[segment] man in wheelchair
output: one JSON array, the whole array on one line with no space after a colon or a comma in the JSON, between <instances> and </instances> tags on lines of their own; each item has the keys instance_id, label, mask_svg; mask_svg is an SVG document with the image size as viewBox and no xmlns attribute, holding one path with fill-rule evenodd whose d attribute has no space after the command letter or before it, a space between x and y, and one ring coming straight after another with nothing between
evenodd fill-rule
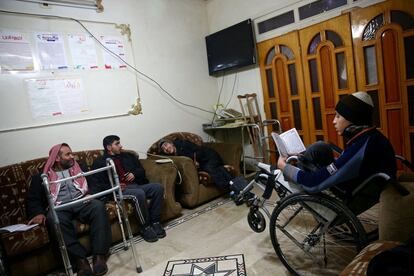
<instances>
[{"instance_id":1,"label":"man in wheelchair","mask_svg":"<svg viewBox=\"0 0 414 276\"><path fill-rule=\"evenodd\" d=\"M374 105L372 100L367 92L357 92L340 99L336 106L336 113L333 123L338 134L344 137L346 144L345 150L335 159L331 147L326 143L318 142L310 146L299 160L298 166L288 164L285 157L279 157L277 165L283 172L284 179L300 184L309 192L320 191L330 187L335 195L346 201L351 199L353 191L365 180L377 173L384 173L395 180L397 168L394 151L389 141L373 124L372 118ZM379 195L385 185L385 181L376 181L374 185L370 185L366 192L359 195L359 199L364 201L365 208L357 206L349 207L357 214L366 209L367 205L372 205L378 202Z\"/></svg>"}]
</instances>

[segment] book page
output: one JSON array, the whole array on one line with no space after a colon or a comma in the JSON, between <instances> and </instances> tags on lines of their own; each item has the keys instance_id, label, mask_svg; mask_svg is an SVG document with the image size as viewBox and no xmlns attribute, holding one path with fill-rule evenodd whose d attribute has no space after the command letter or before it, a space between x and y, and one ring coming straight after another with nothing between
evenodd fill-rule
<instances>
[{"instance_id":1,"label":"book page","mask_svg":"<svg viewBox=\"0 0 414 276\"><path fill-rule=\"evenodd\" d=\"M277 133L273 132L272 131L271 135L276 145L278 151L281 156L286 157L288 156L288 154L286 146L284 141Z\"/></svg>"},{"instance_id":2,"label":"book page","mask_svg":"<svg viewBox=\"0 0 414 276\"><path fill-rule=\"evenodd\" d=\"M288 155L296 155L306 150L306 149L296 129L294 128L282 133L280 136L283 139Z\"/></svg>"}]
</instances>

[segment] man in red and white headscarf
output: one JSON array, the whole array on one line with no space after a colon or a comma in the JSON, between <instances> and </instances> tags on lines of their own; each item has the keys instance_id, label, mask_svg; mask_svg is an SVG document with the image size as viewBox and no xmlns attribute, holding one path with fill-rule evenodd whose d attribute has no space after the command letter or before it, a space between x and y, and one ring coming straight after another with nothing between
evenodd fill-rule
<instances>
[{"instance_id":1,"label":"man in red and white headscarf","mask_svg":"<svg viewBox=\"0 0 414 276\"><path fill-rule=\"evenodd\" d=\"M61 229L63 236L70 258L77 270L77 275L104 275L108 270L106 263L106 257L109 251L111 240L111 230L104 203L99 200L94 199L71 208L57 211ZM49 152L49 157L44 167L43 171L47 176L51 183L49 187L55 206L84 197L88 192L88 184L86 178L82 177L72 180L62 182L57 184L51 182L61 179L76 175L82 172L79 164L75 161L74 156L70 148L66 143L54 145ZM28 224L42 224L49 223L49 230L53 224L53 220L48 211L47 199L45 191L42 185L42 181L40 174L33 177L28 193L26 206L28 217L31 218ZM86 257L87 251L78 241L74 224L73 219L79 220L81 222L90 225L90 237L93 256L93 270L90 266Z\"/></svg>"}]
</instances>

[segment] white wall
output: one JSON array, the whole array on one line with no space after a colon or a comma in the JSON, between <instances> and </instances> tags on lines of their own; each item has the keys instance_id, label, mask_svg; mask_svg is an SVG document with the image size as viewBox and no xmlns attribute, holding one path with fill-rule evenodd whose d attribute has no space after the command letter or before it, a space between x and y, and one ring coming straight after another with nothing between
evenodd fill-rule
<instances>
[{"instance_id":1,"label":"white wall","mask_svg":"<svg viewBox=\"0 0 414 276\"><path fill-rule=\"evenodd\" d=\"M208 70L204 38L208 33L205 1L183 0L166 1L162 0L104 0L104 13L81 9L64 7L41 8L39 4L25 3L12 0L2 0L0 4L0 10L58 15L87 20L130 24L136 65L139 69L156 80L175 97L186 103L210 110L218 96L216 79L208 75ZM57 143L68 142L74 150L101 148L102 138L108 134L118 134L124 147L146 152L150 144L165 134L176 131L190 131L206 137L200 125L211 120L213 115L177 104L147 80L139 78L139 87L143 111L143 115L122 117L84 122L73 123L0 133L1 152L0 157L0 166L39 157L46 156L51 146ZM19 114L10 114L10 116L19 116ZM1 91L0 95L8 91Z\"/></svg>"}]
</instances>

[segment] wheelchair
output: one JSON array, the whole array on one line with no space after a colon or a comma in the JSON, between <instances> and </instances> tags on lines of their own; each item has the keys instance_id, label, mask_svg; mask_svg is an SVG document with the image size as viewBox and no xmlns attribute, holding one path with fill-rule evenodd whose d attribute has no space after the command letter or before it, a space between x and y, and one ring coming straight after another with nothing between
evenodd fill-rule
<instances>
[{"instance_id":1,"label":"wheelchair","mask_svg":"<svg viewBox=\"0 0 414 276\"><path fill-rule=\"evenodd\" d=\"M339 189L335 190L335 182L338 183L338 179L345 180L350 178L362 161L362 154L356 154L355 158L343 171L339 170L336 177L332 177L315 187L308 188L285 180L281 171L274 166L263 163L256 163L258 170L253 180L248 183L233 199L241 200L256 186L263 190L263 195L247 199L245 203L250 207L247 219L250 228L256 232L263 232L266 227L266 220L262 212L268 217L270 238L275 252L288 271L295 275L338 275L343 268L350 263L362 248L366 246L371 239L375 239L376 229L369 232L364 227L370 219L361 217L365 212L379 201L379 196L383 187L390 183L403 195L409 194L407 190L397 182L384 173L377 173L364 180L352 193L351 197L345 198ZM279 199L274 202L270 199L275 190ZM366 196L375 193L378 197L366 201ZM290 157L288 161L297 160L297 157ZM270 214L269 207L274 208Z\"/></svg>"}]
</instances>

